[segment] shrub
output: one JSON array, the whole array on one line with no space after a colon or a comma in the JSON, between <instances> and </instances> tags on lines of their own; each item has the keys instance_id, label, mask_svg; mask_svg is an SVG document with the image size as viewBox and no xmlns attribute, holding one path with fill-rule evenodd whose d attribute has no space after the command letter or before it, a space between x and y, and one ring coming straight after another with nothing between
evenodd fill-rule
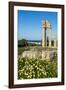
<instances>
[{"instance_id":1,"label":"shrub","mask_svg":"<svg viewBox=\"0 0 66 90\"><path fill-rule=\"evenodd\" d=\"M48 78L57 77L57 62L56 57L54 60L50 61L43 60L45 61L38 59L31 59L19 57L18 60L18 79L30 79L37 78L35 79L40 78Z\"/></svg>"}]
</instances>

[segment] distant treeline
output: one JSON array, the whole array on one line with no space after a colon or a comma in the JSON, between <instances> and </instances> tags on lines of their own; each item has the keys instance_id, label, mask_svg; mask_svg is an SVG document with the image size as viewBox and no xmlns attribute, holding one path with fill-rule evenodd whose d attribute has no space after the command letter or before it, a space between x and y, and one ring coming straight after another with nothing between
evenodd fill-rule
<instances>
[{"instance_id":1,"label":"distant treeline","mask_svg":"<svg viewBox=\"0 0 66 90\"><path fill-rule=\"evenodd\" d=\"M23 40L18 40L18 47L22 47L29 46L33 46L42 45L40 44L36 44L36 41L38 43L42 43L42 41L40 40L31 40L21 39ZM54 40L51 41L52 45L53 47L54 45ZM49 44L49 40L47 40L47 47ZM33 43L32 44L32 42L33 42Z\"/></svg>"}]
</instances>

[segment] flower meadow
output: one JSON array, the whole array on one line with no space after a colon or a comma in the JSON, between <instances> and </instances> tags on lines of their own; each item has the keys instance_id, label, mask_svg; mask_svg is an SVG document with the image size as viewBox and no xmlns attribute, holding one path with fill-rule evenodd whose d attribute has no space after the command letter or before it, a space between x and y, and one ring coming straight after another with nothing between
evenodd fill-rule
<instances>
[{"instance_id":1,"label":"flower meadow","mask_svg":"<svg viewBox=\"0 0 66 90\"><path fill-rule=\"evenodd\" d=\"M33 59L24 58L20 56L18 58L18 79L21 79L19 80L24 79L31 79L36 78L34 79L44 78L48 78L57 77L57 59L56 58L53 60L49 60L51 61L47 60Z\"/></svg>"}]
</instances>

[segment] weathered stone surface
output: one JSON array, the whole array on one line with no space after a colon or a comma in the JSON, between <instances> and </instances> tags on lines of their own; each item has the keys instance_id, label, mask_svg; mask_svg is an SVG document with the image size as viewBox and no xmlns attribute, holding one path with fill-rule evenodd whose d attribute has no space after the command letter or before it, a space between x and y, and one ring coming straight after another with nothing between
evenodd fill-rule
<instances>
[{"instance_id":1,"label":"weathered stone surface","mask_svg":"<svg viewBox=\"0 0 66 90\"><path fill-rule=\"evenodd\" d=\"M22 57L26 57L31 59L34 58L34 59L38 58L38 52L36 51L24 51L22 55Z\"/></svg>"},{"instance_id":2,"label":"weathered stone surface","mask_svg":"<svg viewBox=\"0 0 66 90\"><path fill-rule=\"evenodd\" d=\"M42 60L50 60L54 58L57 53L55 52L57 51L47 51L41 50L43 51L25 51L22 53L22 57L26 57L30 59L38 59L38 58Z\"/></svg>"}]
</instances>

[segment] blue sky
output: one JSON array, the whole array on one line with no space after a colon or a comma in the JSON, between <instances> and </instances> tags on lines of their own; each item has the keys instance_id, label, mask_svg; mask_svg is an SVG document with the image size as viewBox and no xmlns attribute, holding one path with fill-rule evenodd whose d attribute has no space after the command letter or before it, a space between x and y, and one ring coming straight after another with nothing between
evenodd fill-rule
<instances>
[{"instance_id":1,"label":"blue sky","mask_svg":"<svg viewBox=\"0 0 66 90\"><path fill-rule=\"evenodd\" d=\"M42 21L43 19L47 19L52 25L52 39L54 39L54 32L58 33L57 32L57 12L48 12L42 11L44 12L40 11L30 11L18 10L18 40L23 39L23 38L29 40L41 40L42 36Z\"/></svg>"}]
</instances>

